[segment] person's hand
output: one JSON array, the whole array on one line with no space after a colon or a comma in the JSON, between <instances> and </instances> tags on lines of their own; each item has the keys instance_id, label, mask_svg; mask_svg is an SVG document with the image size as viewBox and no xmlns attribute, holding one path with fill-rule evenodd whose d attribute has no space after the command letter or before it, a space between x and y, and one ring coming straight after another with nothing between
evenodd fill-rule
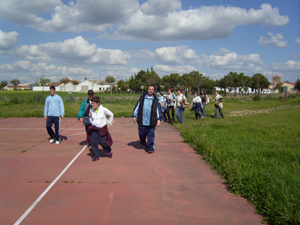
<instances>
[{"instance_id":1,"label":"person's hand","mask_svg":"<svg viewBox=\"0 0 300 225\"><path fill-rule=\"evenodd\" d=\"M156 127L159 127L161 123L160 119L159 121L158 119Z\"/></svg>"},{"instance_id":2,"label":"person's hand","mask_svg":"<svg viewBox=\"0 0 300 225\"><path fill-rule=\"evenodd\" d=\"M137 122L137 118L136 117L132 117L133 122L136 123Z\"/></svg>"},{"instance_id":3,"label":"person's hand","mask_svg":"<svg viewBox=\"0 0 300 225\"><path fill-rule=\"evenodd\" d=\"M82 117L78 120L82 123L83 122L83 118Z\"/></svg>"},{"instance_id":4,"label":"person's hand","mask_svg":"<svg viewBox=\"0 0 300 225\"><path fill-rule=\"evenodd\" d=\"M64 116L62 114L61 118L64 119Z\"/></svg>"},{"instance_id":5,"label":"person's hand","mask_svg":"<svg viewBox=\"0 0 300 225\"><path fill-rule=\"evenodd\" d=\"M47 116L45 116L44 119L45 122L47 120Z\"/></svg>"}]
</instances>

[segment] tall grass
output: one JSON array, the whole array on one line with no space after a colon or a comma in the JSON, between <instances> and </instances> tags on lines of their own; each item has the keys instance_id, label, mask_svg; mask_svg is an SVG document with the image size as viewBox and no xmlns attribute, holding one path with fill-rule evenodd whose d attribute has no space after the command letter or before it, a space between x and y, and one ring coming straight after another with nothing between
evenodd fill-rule
<instances>
[{"instance_id":1,"label":"tall grass","mask_svg":"<svg viewBox=\"0 0 300 225\"><path fill-rule=\"evenodd\" d=\"M264 219L270 224L300 224L300 152L299 148L300 144L300 132L299 128L300 120L299 108L300 104L300 96L288 101L292 108L271 111L273 113L260 113L252 115L240 117L227 117L225 112L225 119L212 119L213 111L212 107L207 107L208 117L196 122L193 115L187 111L185 114L186 121L182 124L174 123L174 125L180 132L185 141L191 145L226 181L229 190L246 198L249 202L255 206L258 213L264 216ZM283 102L279 101L274 103L256 102L249 103L253 108L284 106ZM223 104L227 111L242 110L249 104L244 102L239 104Z\"/></svg>"}]
</instances>

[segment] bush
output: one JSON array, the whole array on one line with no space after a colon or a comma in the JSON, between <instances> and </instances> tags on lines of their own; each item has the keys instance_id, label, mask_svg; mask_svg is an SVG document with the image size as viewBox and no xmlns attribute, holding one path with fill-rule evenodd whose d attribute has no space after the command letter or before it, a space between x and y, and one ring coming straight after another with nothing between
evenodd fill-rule
<instances>
[{"instance_id":1,"label":"bush","mask_svg":"<svg viewBox=\"0 0 300 225\"><path fill-rule=\"evenodd\" d=\"M256 95L253 99L255 101L261 101L262 100L260 96Z\"/></svg>"}]
</instances>

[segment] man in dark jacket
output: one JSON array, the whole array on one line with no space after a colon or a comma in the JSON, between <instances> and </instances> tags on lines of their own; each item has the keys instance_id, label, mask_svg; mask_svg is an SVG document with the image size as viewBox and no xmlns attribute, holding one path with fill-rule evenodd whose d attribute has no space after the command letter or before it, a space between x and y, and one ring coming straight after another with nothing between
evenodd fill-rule
<instances>
[{"instance_id":1,"label":"man in dark jacket","mask_svg":"<svg viewBox=\"0 0 300 225\"><path fill-rule=\"evenodd\" d=\"M155 149L155 127L159 127L162 119L161 114L158 108L158 99L154 93L154 86L149 84L148 90L146 94L141 96L135 107L132 115L134 123L138 122L138 130L140 142L145 149L149 154L154 153ZM147 137L147 142L146 140Z\"/></svg>"}]
</instances>

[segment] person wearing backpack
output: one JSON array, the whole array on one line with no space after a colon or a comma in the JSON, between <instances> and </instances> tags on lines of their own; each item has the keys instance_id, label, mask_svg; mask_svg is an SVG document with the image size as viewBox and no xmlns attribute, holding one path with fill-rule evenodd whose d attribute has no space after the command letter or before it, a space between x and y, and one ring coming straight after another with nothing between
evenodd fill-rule
<instances>
[{"instance_id":1,"label":"person wearing backpack","mask_svg":"<svg viewBox=\"0 0 300 225\"><path fill-rule=\"evenodd\" d=\"M94 96L94 92L93 90L89 90L87 94L88 94L88 98L83 101L79 109L77 116L78 120L83 123L83 119L84 117L88 117L89 115L89 114L91 107L92 109L91 100ZM91 151L91 147L87 142L87 145ZM87 125L85 125L85 128L87 134Z\"/></svg>"},{"instance_id":2,"label":"person wearing backpack","mask_svg":"<svg viewBox=\"0 0 300 225\"><path fill-rule=\"evenodd\" d=\"M177 93L175 105L176 105L176 116L179 123L183 123L183 118L184 110L187 106L188 108L187 100L185 96L181 93L181 89L179 89L181 88L177 89ZM179 118L179 114L180 112L180 116Z\"/></svg>"},{"instance_id":3,"label":"person wearing backpack","mask_svg":"<svg viewBox=\"0 0 300 225\"><path fill-rule=\"evenodd\" d=\"M169 88L167 91L168 95L167 93L167 100L166 98L167 104L166 114L167 116L167 121L169 124L171 120L170 113L170 109L172 112L172 119L173 121L175 117L174 116L174 108L175 104L176 96L173 92L172 94L172 90Z\"/></svg>"},{"instance_id":4,"label":"person wearing backpack","mask_svg":"<svg viewBox=\"0 0 300 225\"><path fill-rule=\"evenodd\" d=\"M217 118L217 112L219 109L219 113L223 119L224 117L224 116L222 112L223 104L223 99L221 95L219 95L219 91L215 91L216 96L214 101L215 103L215 109L214 118Z\"/></svg>"}]
</instances>

